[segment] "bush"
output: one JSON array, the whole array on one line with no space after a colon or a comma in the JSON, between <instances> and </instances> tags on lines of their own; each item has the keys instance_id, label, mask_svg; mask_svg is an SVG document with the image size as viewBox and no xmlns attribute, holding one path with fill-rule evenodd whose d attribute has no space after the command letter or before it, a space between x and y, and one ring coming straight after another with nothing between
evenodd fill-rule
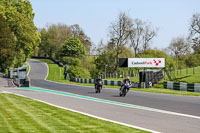
<instances>
[{"instance_id":1,"label":"bush","mask_svg":"<svg viewBox=\"0 0 200 133\"><path fill-rule=\"evenodd\" d=\"M188 55L185 59L185 62L188 67L195 67L200 65L200 60L199 62L200 56L199 54L190 54L192 55Z\"/></svg>"},{"instance_id":2,"label":"bush","mask_svg":"<svg viewBox=\"0 0 200 133\"><path fill-rule=\"evenodd\" d=\"M89 71L86 69L82 68L79 66L70 66L68 73L70 77L83 78L91 78L90 75Z\"/></svg>"},{"instance_id":3,"label":"bush","mask_svg":"<svg viewBox=\"0 0 200 133\"><path fill-rule=\"evenodd\" d=\"M85 57L83 56L87 55L86 49L85 47L78 38L71 38L69 39L64 42L64 44L62 50L62 55L65 56L71 56L80 58L81 57Z\"/></svg>"},{"instance_id":4,"label":"bush","mask_svg":"<svg viewBox=\"0 0 200 133\"><path fill-rule=\"evenodd\" d=\"M69 65L69 69L68 71L69 77L84 78L89 78L91 77L89 71L83 67L79 58L68 57L64 57L60 60L66 65L66 64Z\"/></svg>"},{"instance_id":5,"label":"bush","mask_svg":"<svg viewBox=\"0 0 200 133\"><path fill-rule=\"evenodd\" d=\"M68 57L64 57L61 59L61 63L62 61L65 65L69 65L72 66L70 65L75 66L80 66L81 64L81 62L79 58Z\"/></svg>"}]
</instances>

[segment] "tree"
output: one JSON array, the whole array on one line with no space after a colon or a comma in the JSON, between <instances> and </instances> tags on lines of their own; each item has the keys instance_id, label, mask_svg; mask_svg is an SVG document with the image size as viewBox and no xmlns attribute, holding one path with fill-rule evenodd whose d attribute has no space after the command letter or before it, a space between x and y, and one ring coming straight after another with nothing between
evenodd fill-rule
<instances>
[{"instance_id":1,"label":"tree","mask_svg":"<svg viewBox=\"0 0 200 133\"><path fill-rule=\"evenodd\" d=\"M60 51L62 50L63 45L65 41L66 40L72 37L72 33L70 29L67 25L63 24L54 24L50 25L47 25L46 28L41 28L39 32L41 36L41 42L39 46L39 55L44 56L53 57L57 57L58 59L60 55Z\"/></svg>"},{"instance_id":2,"label":"tree","mask_svg":"<svg viewBox=\"0 0 200 133\"><path fill-rule=\"evenodd\" d=\"M32 13L32 8L31 3L27 0L19 0L15 1L15 0L10 1L2 0L1 3L1 7L0 14L2 14L5 19L6 22L10 29L14 34L17 39L16 45L16 49L14 50L19 54L16 54L15 68L16 67L21 66L26 60L34 51L34 49L36 49L40 40L39 36L37 32L37 28L35 26L33 21L34 15L33 11Z\"/></svg>"},{"instance_id":3,"label":"tree","mask_svg":"<svg viewBox=\"0 0 200 133\"><path fill-rule=\"evenodd\" d=\"M178 60L183 56L190 53L190 45L188 41L183 37L179 37L172 39L172 40L169 47L168 48L171 53L171 55L175 56L176 57L177 69L178 67Z\"/></svg>"},{"instance_id":4,"label":"tree","mask_svg":"<svg viewBox=\"0 0 200 133\"><path fill-rule=\"evenodd\" d=\"M130 31L130 37L129 35L130 42L130 46L134 49L135 57L138 57L139 52L144 52L149 48L149 44L152 39L156 36L157 30L153 29L151 25L152 24L149 24L138 19L134 19L136 20L133 20L133 24Z\"/></svg>"},{"instance_id":5,"label":"tree","mask_svg":"<svg viewBox=\"0 0 200 133\"><path fill-rule=\"evenodd\" d=\"M80 57L78 58L80 58L86 55L86 51L85 46L81 43L79 39L75 38L71 38L71 39L66 40L63 46L62 52L62 56Z\"/></svg>"},{"instance_id":6,"label":"tree","mask_svg":"<svg viewBox=\"0 0 200 133\"><path fill-rule=\"evenodd\" d=\"M166 51L166 50L149 49L148 48L145 52L145 53L139 55L138 57L143 58L165 58L165 68L169 70L170 69L174 69L175 67L175 62L172 57L167 54Z\"/></svg>"},{"instance_id":7,"label":"tree","mask_svg":"<svg viewBox=\"0 0 200 133\"><path fill-rule=\"evenodd\" d=\"M198 54L189 54L191 55L187 55L185 59L186 66L191 67L195 67L200 65L200 61L199 58L200 60L200 55Z\"/></svg>"},{"instance_id":8,"label":"tree","mask_svg":"<svg viewBox=\"0 0 200 133\"><path fill-rule=\"evenodd\" d=\"M146 24L144 27L144 33L142 38L144 39L142 39L143 41L142 45L143 43L143 52L144 52L149 48L149 44L151 40L155 37L157 33L157 29L153 29L151 25L152 24Z\"/></svg>"},{"instance_id":9,"label":"tree","mask_svg":"<svg viewBox=\"0 0 200 133\"><path fill-rule=\"evenodd\" d=\"M44 28L40 29L39 33L41 34L41 42L39 46L39 55L43 56L45 55L51 57L56 57L58 60L60 57L60 53L62 52L62 48L65 41L71 38L78 38L81 42L86 48L87 52L90 53L90 49L92 44L90 40L79 26L80 25L76 25L68 26L64 24L51 24L53 25L48 25Z\"/></svg>"},{"instance_id":10,"label":"tree","mask_svg":"<svg viewBox=\"0 0 200 133\"><path fill-rule=\"evenodd\" d=\"M16 53L15 51L16 45L16 38L6 23L6 22L2 15L0 13L0 70L1 72L5 72L6 70L7 69L13 65Z\"/></svg>"},{"instance_id":11,"label":"tree","mask_svg":"<svg viewBox=\"0 0 200 133\"><path fill-rule=\"evenodd\" d=\"M82 42L86 49L88 54L90 54L91 50L92 43L90 39L84 32L80 27L78 24L73 24L75 25L70 26L71 32L72 30L73 37L77 38Z\"/></svg>"},{"instance_id":12,"label":"tree","mask_svg":"<svg viewBox=\"0 0 200 133\"><path fill-rule=\"evenodd\" d=\"M105 48L105 46L102 39L98 44L96 48L95 49L96 53L97 51L97 55L101 55L99 54L103 53L103 52Z\"/></svg>"},{"instance_id":13,"label":"tree","mask_svg":"<svg viewBox=\"0 0 200 133\"><path fill-rule=\"evenodd\" d=\"M118 62L119 62L118 60L119 56L122 52L122 46L126 45L127 43L130 32L130 30L132 26L132 22L131 18L126 15L126 13L122 12L120 12L115 22L111 23L110 27L109 28L109 32L111 39L110 39L113 44L115 44L114 50L116 51L115 60L116 64L115 65L114 71L116 71L118 67Z\"/></svg>"},{"instance_id":14,"label":"tree","mask_svg":"<svg viewBox=\"0 0 200 133\"><path fill-rule=\"evenodd\" d=\"M192 48L193 48L195 53L200 53L200 14L198 13L194 14L193 15L191 21L190 27L189 29L190 33L189 38L192 43Z\"/></svg>"},{"instance_id":15,"label":"tree","mask_svg":"<svg viewBox=\"0 0 200 133\"><path fill-rule=\"evenodd\" d=\"M115 72L115 66L116 62L115 58L116 54L115 51L113 51L107 50L109 51L105 51L99 55L97 57L94 62L98 71L99 74L106 73L111 73Z\"/></svg>"}]
</instances>

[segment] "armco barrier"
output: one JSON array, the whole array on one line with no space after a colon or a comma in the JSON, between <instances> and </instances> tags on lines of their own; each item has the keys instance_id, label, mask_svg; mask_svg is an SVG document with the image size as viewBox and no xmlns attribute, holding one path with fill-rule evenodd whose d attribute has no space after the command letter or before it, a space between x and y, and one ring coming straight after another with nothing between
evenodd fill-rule
<instances>
[{"instance_id":1,"label":"armco barrier","mask_svg":"<svg viewBox=\"0 0 200 133\"><path fill-rule=\"evenodd\" d=\"M63 63L56 59L51 57L41 57L35 56L31 56L31 58L40 59L48 59L52 60L55 64L57 64L61 67L63 67Z\"/></svg>"},{"instance_id":2,"label":"armco barrier","mask_svg":"<svg viewBox=\"0 0 200 133\"><path fill-rule=\"evenodd\" d=\"M72 77L71 76L70 81L80 83L87 83L94 84L95 83L95 79L88 79L76 78ZM103 80L102 83L103 81L103 85L120 86L121 85L121 81L117 81ZM132 83L132 87L135 88L139 88L140 87L139 83L133 82Z\"/></svg>"},{"instance_id":3,"label":"armco barrier","mask_svg":"<svg viewBox=\"0 0 200 133\"><path fill-rule=\"evenodd\" d=\"M164 82L163 85L163 87L167 89L178 90L183 91L196 92L200 92L200 83L191 83L177 82Z\"/></svg>"}]
</instances>

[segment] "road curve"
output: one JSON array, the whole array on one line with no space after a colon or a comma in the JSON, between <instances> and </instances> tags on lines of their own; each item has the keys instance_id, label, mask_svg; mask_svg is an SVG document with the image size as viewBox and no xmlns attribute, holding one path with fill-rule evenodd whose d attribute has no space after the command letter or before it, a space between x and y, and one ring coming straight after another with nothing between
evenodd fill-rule
<instances>
[{"instance_id":1,"label":"road curve","mask_svg":"<svg viewBox=\"0 0 200 133\"><path fill-rule=\"evenodd\" d=\"M162 94L158 94L142 92L138 92L130 91L126 97L118 97L118 90L112 89L105 89L99 94L94 93L94 87L87 87L62 84L51 82L44 80L47 74L47 66L43 63L39 61L33 60L29 60L28 63L30 64L31 68L29 75L29 77L31 80L31 85L37 87L49 89L57 91L69 92L75 94L92 97L124 103L158 109L173 112L189 115L195 116L200 118L200 98L191 96L183 96ZM97 115L101 115L105 117L118 119L116 121L122 121L131 124L141 126L158 131L165 132L196 132L200 130L200 119L193 118L162 113L151 111L137 110L137 109L117 107L113 108L112 105L105 104L95 103L95 105L101 107L102 109L97 108L99 107L93 107L90 105L94 105L93 101L91 104L86 103L79 105L79 108L73 106L73 108L83 110L81 111L87 110L88 107L94 111L88 111ZM94 113L99 112L100 109L105 111L100 114L96 114ZM132 115L134 120L129 120ZM120 116L121 112L127 112ZM80 103L87 101L83 100L82 99ZM115 114L116 115L120 118L116 118ZM71 100L74 98L70 98Z\"/></svg>"}]
</instances>

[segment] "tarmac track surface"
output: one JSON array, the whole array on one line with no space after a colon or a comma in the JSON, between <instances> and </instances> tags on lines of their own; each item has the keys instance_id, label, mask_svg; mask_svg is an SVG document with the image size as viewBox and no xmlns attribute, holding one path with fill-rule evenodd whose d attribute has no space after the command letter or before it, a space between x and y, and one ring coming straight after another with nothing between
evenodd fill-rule
<instances>
[{"instance_id":1,"label":"tarmac track surface","mask_svg":"<svg viewBox=\"0 0 200 133\"><path fill-rule=\"evenodd\" d=\"M61 106L67 106L67 108L71 108L77 110L108 119L142 127L145 128L161 132L198 132L200 131L200 97L186 96L171 95L163 94L158 94L142 92L129 91L126 97L119 97L119 91L115 89L110 89L104 88L100 94L96 94L94 91L94 87L88 87L72 85L62 84L48 81L44 80L46 76L48 71L47 66L43 63L39 61L33 60L29 60L30 70L29 76L31 79L31 85L35 87L44 88L56 91L60 91L68 93L78 94L79 95L98 98L127 104L143 106L151 109L152 108L167 111L179 113L185 115L175 115L167 113L163 113L149 110L145 110L119 106L105 103L101 103L93 101L80 99L74 97L60 96L59 95L60 99L52 94L41 92L39 92L44 94L40 95L41 99L45 101L45 99L51 103L57 104L56 100L57 101L63 100L66 101L72 101L66 104ZM47 95L52 95L51 100ZM25 94L31 97L30 94ZM193 115L195 117L189 117ZM62 101L58 103L63 103ZM39 96L36 97L39 98Z\"/></svg>"}]
</instances>

